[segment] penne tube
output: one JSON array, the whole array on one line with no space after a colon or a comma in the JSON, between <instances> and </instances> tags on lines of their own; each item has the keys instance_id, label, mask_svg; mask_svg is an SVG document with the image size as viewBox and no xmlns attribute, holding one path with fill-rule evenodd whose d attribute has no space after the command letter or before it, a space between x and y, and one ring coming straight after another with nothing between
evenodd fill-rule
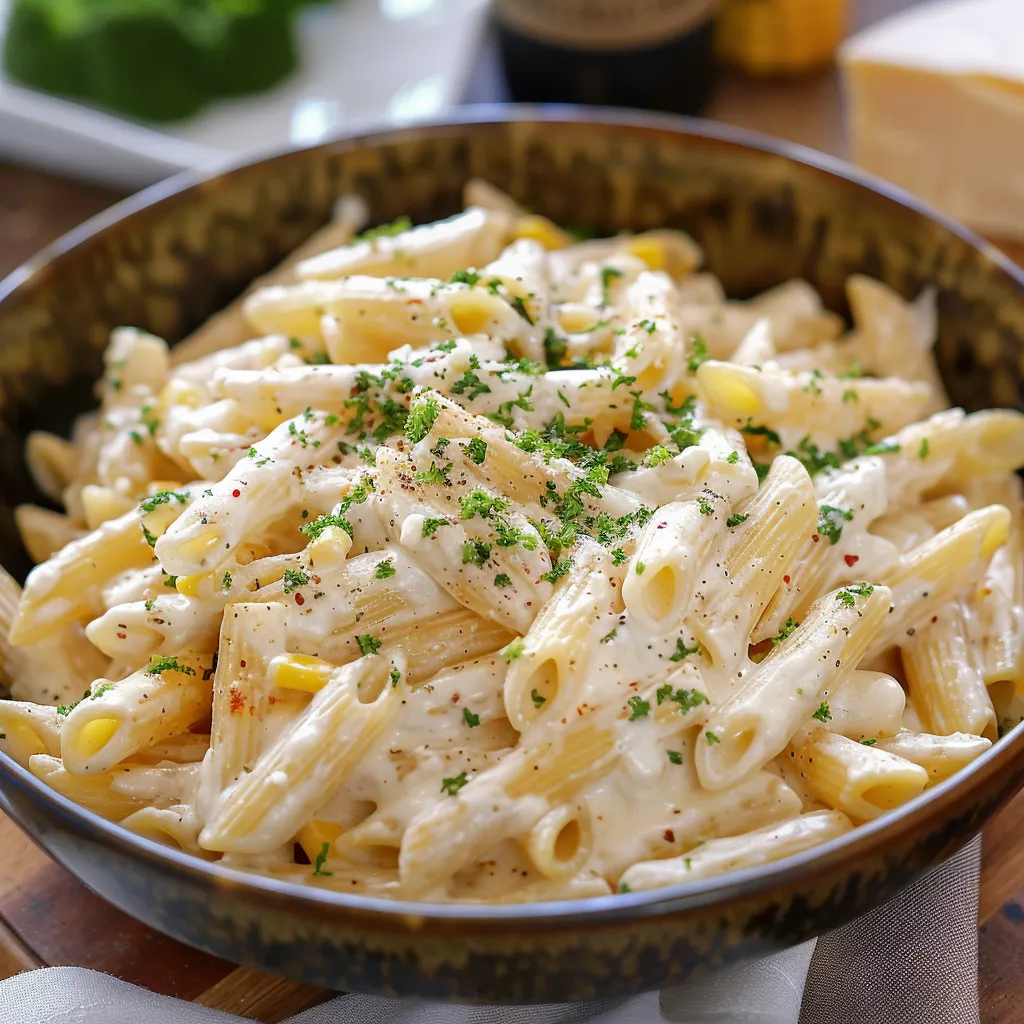
<instances>
[{"instance_id":1,"label":"penne tube","mask_svg":"<svg viewBox=\"0 0 1024 1024\"><path fill-rule=\"evenodd\" d=\"M731 666L770 600L793 565L806 538L814 532L818 509L811 480L802 465L794 459L782 456L774 460L766 480L754 496L735 507L733 514L708 500L702 509L710 506L724 537L708 558L699 590L687 621L717 666ZM723 605L729 608L727 616L722 614Z\"/></svg>"},{"instance_id":2,"label":"penne tube","mask_svg":"<svg viewBox=\"0 0 1024 1024\"><path fill-rule=\"evenodd\" d=\"M534 865L545 878L556 880L572 877L582 870L592 852L592 833L588 814L584 809L573 805L563 804L555 808L537 822L527 836L525 847Z\"/></svg>"},{"instance_id":3,"label":"penne tube","mask_svg":"<svg viewBox=\"0 0 1024 1024\"><path fill-rule=\"evenodd\" d=\"M971 643L967 612L962 601L954 600L938 610L927 623L914 629L900 644L909 693L920 716L928 731L944 735L963 733L977 735L993 741L998 738L997 719L987 688L978 645Z\"/></svg>"},{"instance_id":4,"label":"penne tube","mask_svg":"<svg viewBox=\"0 0 1024 1024\"><path fill-rule=\"evenodd\" d=\"M380 277L425 277L446 279L459 270L482 267L497 257L509 232L510 218L502 212L471 206L463 212L453 217L392 234L381 234L365 240L360 239L303 260L296 265L295 273L298 280L333 280L359 274Z\"/></svg>"},{"instance_id":5,"label":"penne tube","mask_svg":"<svg viewBox=\"0 0 1024 1024\"><path fill-rule=\"evenodd\" d=\"M994 505L973 512L904 555L895 566L882 576L880 581L892 591L894 612L868 652L868 658L876 656L894 643L902 646L918 627L924 624L963 588L977 582L984 572L991 557L1007 540L1011 517L1006 507Z\"/></svg>"},{"instance_id":6,"label":"penne tube","mask_svg":"<svg viewBox=\"0 0 1024 1024\"><path fill-rule=\"evenodd\" d=\"M800 726L814 715L826 719L830 715L828 697L843 688L890 611L891 594L885 589L861 584L823 596L811 609L805 622L777 647L744 680L725 703L712 710L703 728L707 742L697 742L696 767L703 787L719 792L747 777L783 751Z\"/></svg>"},{"instance_id":7,"label":"penne tube","mask_svg":"<svg viewBox=\"0 0 1024 1024\"><path fill-rule=\"evenodd\" d=\"M383 731L401 699L398 689L388 683L386 665L380 659L366 658L337 670L329 684L317 693L305 712L285 729L232 790L225 795L215 815L205 824L198 842L206 850L265 854L289 840L350 774ZM359 693L361 682L381 676L378 694L365 703Z\"/></svg>"},{"instance_id":8,"label":"penne tube","mask_svg":"<svg viewBox=\"0 0 1024 1024\"><path fill-rule=\"evenodd\" d=\"M903 730L895 736L880 740L877 745L880 749L918 765L926 770L929 779L928 786L934 785L948 778L970 763L991 746L991 740L982 737L959 733L941 736Z\"/></svg>"},{"instance_id":9,"label":"penne tube","mask_svg":"<svg viewBox=\"0 0 1024 1024\"><path fill-rule=\"evenodd\" d=\"M856 823L871 820L909 801L923 792L929 780L928 772L920 766L876 746L868 746L824 729L817 729L793 739L789 757L811 790L828 805L847 815Z\"/></svg>"},{"instance_id":10,"label":"penne tube","mask_svg":"<svg viewBox=\"0 0 1024 1024\"><path fill-rule=\"evenodd\" d=\"M892 433L917 419L927 404L930 393L927 386L892 378L858 380L852 388L850 381L813 372L793 374L779 369L759 369L710 360L698 367L697 378L702 397L717 414L739 426L753 419L777 430L796 430L798 436L826 433L842 437L857 434L868 420L878 423L877 430ZM843 394L856 393L856 400L843 402Z\"/></svg>"},{"instance_id":11,"label":"penne tube","mask_svg":"<svg viewBox=\"0 0 1024 1024\"><path fill-rule=\"evenodd\" d=\"M62 548L83 536L84 532L66 515L31 504L22 504L15 507L14 514L15 524L22 543L33 562L37 564L46 561Z\"/></svg>"},{"instance_id":12,"label":"penne tube","mask_svg":"<svg viewBox=\"0 0 1024 1024\"><path fill-rule=\"evenodd\" d=\"M120 792L112 787L120 769L84 776L68 773L59 758L44 754L36 754L29 759L29 771L58 793L82 807L111 821L120 821L143 806L143 800Z\"/></svg>"},{"instance_id":13,"label":"penne tube","mask_svg":"<svg viewBox=\"0 0 1024 1024\"><path fill-rule=\"evenodd\" d=\"M94 685L90 696L78 703L67 715L61 729L61 756L66 770L73 775L87 775L106 771L153 744L181 733L210 713L210 689L206 676L209 671L209 660L188 653L173 657L154 656L148 666L118 681L100 680Z\"/></svg>"},{"instance_id":14,"label":"penne tube","mask_svg":"<svg viewBox=\"0 0 1024 1024\"><path fill-rule=\"evenodd\" d=\"M655 633L661 633L678 627L689 609L696 589L701 580L700 574L712 546L719 538L721 526L716 517L703 515L699 501L693 500L663 505L647 525L637 544L631 571L627 572L622 585L622 599L628 612ZM637 573L638 566L643 566L643 573Z\"/></svg>"},{"instance_id":15,"label":"penne tube","mask_svg":"<svg viewBox=\"0 0 1024 1024\"><path fill-rule=\"evenodd\" d=\"M851 830L853 825L849 818L839 811L819 811L799 816L737 837L711 840L683 856L637 864L628 869L620 878L620 891L642 891L699 880L778 861L840 836Z\"/></svg>"},{"instance_id":16,"label":"penne tube","mask_svg":"<svg viewBox=\"0 0 1024 1024\"><path fill-rule=\"evenodd\" d=\"M279 285L293 280L296 265L306 259L345 244L366 221L366 205L355 196L347 196L338 201L335 217L311 236L273 270L254 281L245 294L214 315L172 350L171 363L180 364L201 359L213 353L218 353L243 343L252 337L252 332L243 311L246 295L260 288Z\"/></svg>"},{"instance_id":17,"label":"penne tube","mask_svg":"<svg viewBox=\"0 0 1024 1024\"><path fill-rule=\"evenodd\" d=\"M24 767L28 767L30 757L39 754L46 754L57 757L60 753L60 729L63 716L56 708L24 701L0 700L0 750Z\"/></svg>"}]
</instances>

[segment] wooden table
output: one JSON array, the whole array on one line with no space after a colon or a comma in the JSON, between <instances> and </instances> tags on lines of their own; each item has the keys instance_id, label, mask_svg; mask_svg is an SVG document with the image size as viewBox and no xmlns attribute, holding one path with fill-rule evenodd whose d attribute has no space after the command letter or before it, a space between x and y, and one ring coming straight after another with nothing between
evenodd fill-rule
<instances>
[{"instance_id":1,"label":"wooden table","mask_svg":"<svg viewBox=\"0 0 1024 1024\"><path fill-rule=\"evenodd\" d=\"M108 906L37 849L11 822L0 816L0 977L46 965L79 965L103 971L153 990L273 1024L329 997L331 993L232 965L163 937ZM984 1024L1024 1021L1024 835L1024 792L985 831L980 909L980 986ZM768 85L727 77L721 82L709 114L721 120L771 133L839 155L844 153L838 80L831 70L807 81ZM120 197L114 192L45 175L36 171L0 164L0 277L41 246ZM492 55L485 51L470 90L472 100L503 99ZM862 24L916 0L860 0L858 21ZM1024 246L1006 247L1023 264Z\"/></svg>"}]
</instances>

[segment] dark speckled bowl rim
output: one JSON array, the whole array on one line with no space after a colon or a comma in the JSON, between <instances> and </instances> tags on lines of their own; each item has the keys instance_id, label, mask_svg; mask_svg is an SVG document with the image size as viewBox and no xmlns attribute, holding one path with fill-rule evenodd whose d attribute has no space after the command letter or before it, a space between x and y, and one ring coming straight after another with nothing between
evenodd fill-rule
<instances>
[{"instance_id":1,"label":"dark speckled bowl rim","mask_svg":"<svg viewBox=\"0 0 1024 1024\"><path fill-rule=\"evenodd\" d=\"M906 804L825 843L788 858L708 879L642 892L546 902L498 905L418 902L334 892L227 868L139 836L85 809L56 792L4 754L0 752L0 780L7 775L100 842L157 861L170 872L209 886L221 883L273 898L284 897L317 911L342 908L362 911L399 921L491 922L529 926L540 923L568 926L656 916L727 902L795 883L808 874L838 866L890 836L916 828L931 817L948 817L976 782L1001 771L1024 752L1024 723L1019 724L968 766ZM0 316L3 302L35 275L126 220L191 189L254 166L290 159L297 152L339 146L378 145L433 130L451 131L465 125L548 122L658 130L732 144L760 154L784 158L838 178L933 221L980 252L1008 275L1024 294L1024 271L990 243L900 188L821 152L744 129L698 119L615 109L486 105L459 108L449 116L402 126L364 127L308 147L295 147L221 167L211 173L187 170L125 199L83 223L36 254L0 282ZM0 804L17 823L18 815L0 786Z\"/></svg>"}]
</instances>

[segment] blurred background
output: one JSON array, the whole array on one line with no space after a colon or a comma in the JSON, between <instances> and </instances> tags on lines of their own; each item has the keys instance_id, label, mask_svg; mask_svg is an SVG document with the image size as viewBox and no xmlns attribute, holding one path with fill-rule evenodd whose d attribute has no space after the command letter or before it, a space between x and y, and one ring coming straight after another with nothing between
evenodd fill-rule
<instances>
[{"instance_id":1,"label":"blurred background","mask_svg":"<svg viewBox=\"0 0 1024 1024\"><path fill-rule=\"evenodd\" d=\"M56 235L125 194L184 168L210 168L369 125L406 124L440 115L461 103L572 102L696 114L755 129L851 160L904 186L1018 254L1024 222L1024 0L69 0L0 0L0 273L8 271Z\"/></svg>"}]
</instances>

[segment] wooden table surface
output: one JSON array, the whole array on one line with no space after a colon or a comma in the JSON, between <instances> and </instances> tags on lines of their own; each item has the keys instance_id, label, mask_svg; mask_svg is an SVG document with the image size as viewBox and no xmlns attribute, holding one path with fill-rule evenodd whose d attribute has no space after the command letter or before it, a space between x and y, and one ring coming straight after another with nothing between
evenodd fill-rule
<instances>
[{"instance_id":1,"label":"wooden table surface","mask_svg":"<svg viewBox=\"0 0 1024 1024\"><path fill-rule=\"evenodd\" d=\"M39 851L11 822L0 815L0 977L47 965L79 965L103 971L150 989L273 1024L329 997L331 993L239 967L188 948L150 930L107 905ZM985 829L979 920L981 1005L984 1024L1024 1021L1024 792ZM720 84L708 116L773 134L844 156L840 95L836 73L829 70L807 80L767 84L726 77ZM39 247L121 197L116 192L0 163L0 277L34 253ZM470 90L473 100L502 98L492 60L485 55ZM916 0L860 0L857 19L862 25ZM1003 246L1024 264L1024 246Z\"/></svg>"}]
</instances>

